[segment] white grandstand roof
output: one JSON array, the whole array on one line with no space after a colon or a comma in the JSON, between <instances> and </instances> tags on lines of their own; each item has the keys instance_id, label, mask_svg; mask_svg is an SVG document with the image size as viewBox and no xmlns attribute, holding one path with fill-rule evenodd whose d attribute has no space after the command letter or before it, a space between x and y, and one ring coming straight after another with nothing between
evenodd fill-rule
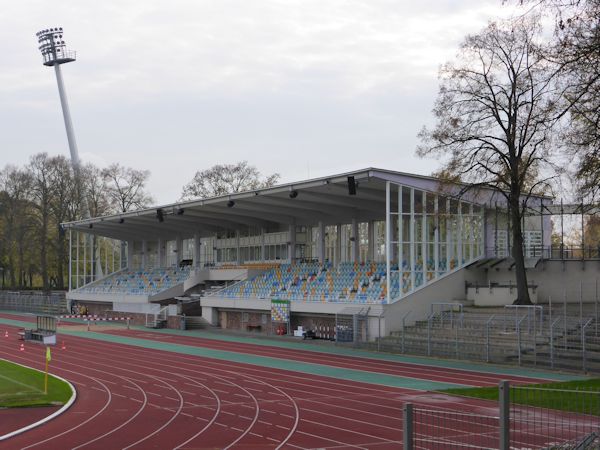
<instances>
[{"instance_id":1,"label":"white grandstand roof","mask_svg":"<svg viewBox=\"0 0 600 450\"><path fill-rule=\"evenodd\" d=\"M178 202L124 213L61 224L65 228L122 240L169 239L190 237L197 233L202 236L214 234L216 230L241 228L248 226L271 228L276 224L313 225L320 221L326 224L350 223L354 218L358 221L384 220L386 205L385 197L386 181L411 186L428 191L459 194L465 185L443 185L437 178L374 168L367 169L279 185L273 187L209 198ZM461 198L481 204L496 202L503 203L503 198L491 189L480 189L476 191L469 191ZM349 195L348 180L351 175L356 180L356 195ZM157 212L160 208L165 219L161 222L157 221ZM392 195L392 208L397 208L397 199ZM290 198L291 191L297 191L297 197Z\"/></svg>"}]
</instances>

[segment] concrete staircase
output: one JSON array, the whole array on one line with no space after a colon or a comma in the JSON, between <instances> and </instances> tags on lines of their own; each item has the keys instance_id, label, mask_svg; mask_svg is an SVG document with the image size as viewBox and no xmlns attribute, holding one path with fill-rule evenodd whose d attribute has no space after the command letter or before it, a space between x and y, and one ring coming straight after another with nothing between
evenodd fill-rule
<instances>
[{"instance_id":1,"label":"concrete staircase","mask_svg":"<svg viewBox=\"0 0 600 450\"><path fill-rule=\"evenodd\" d=\"M200 316L185 316L185 326L186 330L201 330L205 329L214 328L210 323Z\"/></svg>"},{"instance_id":2,"label":"concrete staircase","mask_svg":"<svg viewBox=\"0 0 600 450\"><path fill-rule=\"evenodd\" d=\"M422 320L382 338L372 346L382 351L458 359L554 368L567 370L600 372L600 324L595 320L596 305L583 305L581 318L579 305L567 305L567 319L563 317L564 306L553 306L551 311L547 304L543 312L496 308L485 308L465 307L463 314L440 312L430 315L427 320Z\"/></svg>"}]
</instances>

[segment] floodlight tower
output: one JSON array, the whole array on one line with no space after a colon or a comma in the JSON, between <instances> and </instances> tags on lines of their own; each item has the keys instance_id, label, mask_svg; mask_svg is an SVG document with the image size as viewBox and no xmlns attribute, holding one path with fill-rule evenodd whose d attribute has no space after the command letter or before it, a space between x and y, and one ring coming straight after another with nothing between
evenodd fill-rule
<instances>
[{"instance_id":1,"label":"floodlight tower","mask_svg":"<svg viewBox=\"0 0 600 450\"><path fill-rule=\"evenodd\" d=\"M55 71L65 125L72 163L75 172L79 173L80 164L77 146L72 123L60 66L65 63L76 61L76 52L67 49L63 36L63 28L49 28L36 33L39 44L39 49L43 58L43 64L46 66L53 66Z\"/></svg>"},{"instance_id":2,"label":"floodlight tower","mask_svg":"<svg viewBox=\"0 0 600 450\"><path fill-rule=\"evenodd\" d=\"M67 49L63 36L63 29L60 27L46 29L36 33L39 45L39 49L43 58L43 63L45 66L54 67L62 109L70 152L73 169L76 175L80 175L80 163L77 145L74 132L60 66L65 63L76 61L76 52ZM91 269L92 281L96 279L96 276L102 277L102 270L99 257L96 253L95 239L91 235L86 241L86 247L89 241L91 253ZM83 194L83 209L84 217L88 218L92 217L90 211L86 196ZM71 290L71 263L69 263L69 290ZM86 264L85 257L84 264Z\"/></svg>"}]
</instances>

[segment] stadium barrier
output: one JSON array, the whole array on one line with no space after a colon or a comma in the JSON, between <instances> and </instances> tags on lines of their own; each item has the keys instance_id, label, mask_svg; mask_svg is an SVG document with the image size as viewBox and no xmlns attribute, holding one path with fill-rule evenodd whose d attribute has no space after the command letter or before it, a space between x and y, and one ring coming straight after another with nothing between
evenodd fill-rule
<instances>
[{"instance_id":1,"label":"stadium barrier","mask_svg":"<svg viewBox=\"0 0 600 450\"><path fill-rule=\"evenodd\" d=\"M0 309L13 311L26 312L38 314L53 315L57 315L63 313L66 309L66 303L64 295L56 294L47 295L42 293L29 293L5 291L0 293Z\"/></svg>"},{"instance_id":2,"label":"stadium barrier","mask_svg":"<svg viewBox=\"0 0 600 450\"><path fill-rule=\"evenodd\" d=\"M416 448L439 449L451 449L495 448L506 450L512 448L583 449L597 449L600 445L600 392L578 390L543 388L527 386L512 386L506 381L502 381L499 386L498 415L488 415L443 409L421 408L410 403L404 404L403 417L403 438L405 450L411 450Z\"/></svg>"}]
</instances>

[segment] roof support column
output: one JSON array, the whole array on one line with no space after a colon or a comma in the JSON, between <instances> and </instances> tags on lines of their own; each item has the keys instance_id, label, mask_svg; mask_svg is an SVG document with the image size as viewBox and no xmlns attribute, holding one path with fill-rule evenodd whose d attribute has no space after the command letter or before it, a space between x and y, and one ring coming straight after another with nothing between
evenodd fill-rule
<instances>
[{"instance_id":1,"label":"roof support column","mask_svg":"<svg viewBox=\"0 0 600 450\"><path fill-rule=\"evenodd\" d=\"M142 240L141 261L141 268L145 268L146 267L147 259L146 255L147 251L147 242L146 240Z\"/></svg>"},{"instance_id":2,"label":"roof support column","mask_svg":"<svg viewBox=\"0 0 600 450\"><path fill-rule=\"evenodd\" d=\"M193 256L193 267L196 268L200 268L201 242L199 233L195 232L193 238L193 249L194 247Z\"/></svg>"},{"instance_id":3,"label":"roof support column","mask_svg":"<svg viewBox=\"0 0 600 450\"><path fill-rule=\"evenodd\" d=\"M242 264L240 248L240 231L236 229L235 235L236 255L236 262L237 266Z\"/></svg>"},{"instance_id":4,"label":"roof support column","mask_svg":"<svg viewBox=\"0 0 600 450\"><path fill-rule=\"evenodd\" d=\"M165 267L166 265L165 244L165 243L164 239L159 238L158 240L157 238L157 265L160 267Z\"/></svg>"},{"instance_id":5,"label":"roof support column","mask_svg":"<svg viewBox=\"0 0 600 450\"><path fill-rule=\"evenodd\" d=\"M260 237L261 247L261 261L265 262L266 261L266 257L265 238L265 231L264 227L261 227L261 233Z\"/></svg>"},{"instance_id":6,"label":"roof support column","mask_svg":"<svg viewBox=\"0 0 600 450\"><path fill-rule=\"evenodd\" d=\"M352 262L358 262L359 256L359 245L358 226L358 222L356 218L353 218L351 224L351 258Z\"/></svg>"},{"instance_id":7,"label":"roof support column","mask_svg":"<svg viewBox=\"0 0 600 450\"><path fill-rule=\"evenodd\" d=\"M385 251L386 273L386 303L389 304L391 295L391 219L390 182L386 180L386 205L385 228Z\"/></svg>"},{"instance_id":8,"label":"roof support column","mask_svg":"<svg viewBox=\"0 0 600 450\"><path fill-rule=\"evenodd\" d=\"M340 223L336 224L336 237L335 248L334 259L333 263L337 265L338 264L340 263L341 259L342 250L341 248L342 238L341 233L342 227Z\"/></svg>"},{"instance_id":9,"label":"roof support column","mask_svg":"<svg viewBox=\"0 0 600 450\"><path fill-rule=\"evenodd\" d=\"M127 266L130 270L134 268L132 266L133 262L133 257L134 241L132 240L128 240L127 243Z\"/></svg>"},{"instance_id":10,"label":"roof support column","mask_svg":"<svg viewBox=\"0 0 600 450\"><path fill-rule=\"evenodd\" d=\"M175 242L176 242L175 261L175 265L178 266L183 256L183 249L182 238L179 236L177 236Z\"/></svg>"},{"instance_id":11,"label":"roof support column","mask_svg":"<svg viewBox=\"0 0 600 450\"><path fill-rule=\"evenodd\" d=\"M375 241L376 243L374 220L369 220L368 223L368 231L367 235L368 243L368 247L367 260L374 261L375 257Z\"/></svg>"},{"instance_id":12,"label":"roof support column","mask_svg":"<svg viewBox=\"0 0 600 450\"><path fill-rule=\"evenodd\" d=\"M293 263L295 260L296 254L295 256L296 240L296 228L294 223L293 223L289 225L288 232L288 258L290 263ZM264 238L263 240L263 247L264 245Z\"/></svg>"},{"instance_id":13,"label":"roof support column","mask_svg":"<svg viewBox=\"0 0 600 450\"><path fill-rule=\"evenodd\" d=\"M325 229L323 221L319 221L318 224L318 236L317 247L318 261L322 264L325 260L325 238L324 233Z\"/></svg>"}]
</instances>

